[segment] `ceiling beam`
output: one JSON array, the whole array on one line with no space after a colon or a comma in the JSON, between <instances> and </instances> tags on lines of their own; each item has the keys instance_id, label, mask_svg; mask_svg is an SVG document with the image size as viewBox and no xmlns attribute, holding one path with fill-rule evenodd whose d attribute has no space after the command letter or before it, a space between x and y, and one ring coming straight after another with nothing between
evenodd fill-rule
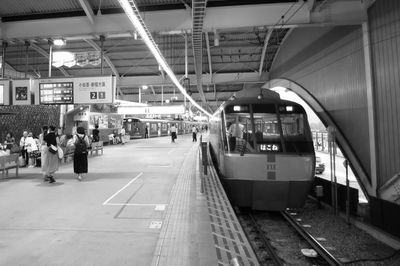
<instances>
[{"instance_id":1,"label":"ceiling beam","mask_svg":"<svg viewBox=\"0 0 400 266\"><path fill-rule=\"evenodd\" d=\"M103 53L103 58L109 66L111 69L114 75L115 75L117 79L117 81L120 77L119 73L117 69L110 59L107 55ZM90 45L97 51L102 52L101 49L101 48L97 43L90 39L84 39L84 41L85 41Z\"/></svg>"},{"instance_id":2,"label":"ceiling beam","mask_svg":"<svg viewBox=\"0 0 400 266\"><path fill-rule=\"evenodd\" d=\"M30 47L46 58L49 59L49 53L42 48L37 45L34 43L30 43ZM71 75L62 67L57 68L62 72L63 75L67 77Z\"/></svg>"},{"instance_id":3,"label":"ceiling beam","mask_svg":"<svg viewBox=\"0 0 400 266\"><path fill-rule=\"evenodd\" d=\"M131 24L125 14L114 14L110 15L95 16L94 25L85 17L70 17L51 19L43 19L9 22L3 22L1 26L0 39L4 40L17 39L47 38L54 37L70 37L86 35L103 35L120 33L131 34L132 30ZM203 31L212 32L214 28L220 30L233 28L274 26L279 27L283 26L275 24L293 3L280 3L278 4L266 4L207 8L207 15L204 19ZM317 26L318 25L358 25L367 20L367 12L364 5L358 0L349 0L345 1L334 1L327 8L327 12L311 12L305 4L283 27ZM192 20L191 13L186 10L167 10L169 11L146 12L146 24L151 32L168 32L183 33L192 29ZM292 10L296 10L300 6L302 1L298 1ZM242 14L251 14L251 16L245 16Z\"/></svg>"},{"instance_id":4,"label":"ceiling beam","mask_svg":"<svg viewBox=\"0 0 400 266\"><path fill-rule=\"evenodd\" d=\"M92 24L94 24L95 23L94 18L94 13L92 8L88 0L79 0L79 2L86 15L91 23Z\"/></svg>"},{"instance_id":5,"label":"ceiling beam","mask_svg":"<svg viewBox=\"0 0 400 266\"><path fill-rule=\"evenodd\" d=\"M163 93L163 95L159 94L142 94L141 97L141 101L143 102L150 101L161 102L163 98L165 102L165 100L169 99L169 100L173 97L177 97L177 100L172 101L175 102L184 102L184 98L183 94L177 93ZM134 102L138 102L139 98L139 94L138 93L130 94L128 93L124 95L122 100L132 101ZM226 100L230 98L233 94L233 92L217 92L217 96L218 100ZM212 92L205 92L204 95L206 97L207 101L216 101L215 96L213 90ZM203 101L202 100L199 93L193 93L191 96L195 101L199 103Z\"/></svg>"},{"instance_id":6,"label":"ceiling beam","mask_svg":"<svg viewBox=\"0 0 400 266\"><path fill-rule=\"evenodd\" d=\"M262 51L260 63L259 70L259 76L263 75L262 74L263 67L265 59L266 52L268 47L268 44L272 34L273 30L274 29L268 29L264 40L264 45Z\"/></svg>"},{"instance_id":7,"label":"ceiling beam","mask_svg":"<svg viewBox=\"0 0 400 266\"><path fill-rule=\"evenodd\" d=\"M110 58L103 52L103 58L111 69L116 78L117 88L117 90L118 94L123 95L123 92L121 91L119 86L120 82L120 76L118 71L114 64L112 62ZM90 45L97 51L102 52L101 49L101 48L97 43L90 39L84 39L84 41L85 41Z\"/></svg>"},{"instance_id":8,"label":"ceiling beam","mask_svg":"<svg viewBox=\"0 0 400 266\"><path fill-rule=\"evenodd\" d=\"M258 83L262 84L264 82L268 81L268 75L264 75L260 78L257 72L240 72L236 73L219 73L213 74L213 80L211 84L208 74L202 74L203 85L223 84L227 84ZM163 79L163 77L159 75L152 76L135 76L121 77L119 85L121 87L134 87L141 86L144 84L156 86L160 86L162 85L169 86L173 85L170 79L168 78ZM196 79L196 75L189 75L190 85L193 86L197 85Z\"/></svg>"}]
</instances>

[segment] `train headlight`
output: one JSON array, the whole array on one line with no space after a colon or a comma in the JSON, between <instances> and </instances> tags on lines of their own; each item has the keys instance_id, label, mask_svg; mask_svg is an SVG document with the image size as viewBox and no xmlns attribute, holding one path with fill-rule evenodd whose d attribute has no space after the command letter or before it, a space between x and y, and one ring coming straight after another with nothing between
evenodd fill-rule
<instances>
[{"instance_id":1,"label":"train headlight","mask_svg":"<svg viewBox=\"0 0 400 266\"><path fill-rule=\"evenodd\" d=\"M292 112L293 110L293 106L286 106L286 111L288 112Z\"/></svg>"}]
</instances>

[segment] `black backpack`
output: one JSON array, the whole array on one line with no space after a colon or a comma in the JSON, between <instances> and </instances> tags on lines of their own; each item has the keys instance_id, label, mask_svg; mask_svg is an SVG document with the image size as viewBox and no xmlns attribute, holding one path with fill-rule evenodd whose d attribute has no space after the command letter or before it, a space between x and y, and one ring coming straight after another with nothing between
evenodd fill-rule
<instances>
[{"instance_id":1,"label":"black backpack","mask_svg":"<svg viewBox=\"0 0 400 266\"><path fill-rule=\"evenodd\" d=\"M75 154L85 154L87 151L87 145L85 139L84 141L85 135L81 138L77 135L78 140L76 141L75 146Z\"/></svg>"}]
</instances>

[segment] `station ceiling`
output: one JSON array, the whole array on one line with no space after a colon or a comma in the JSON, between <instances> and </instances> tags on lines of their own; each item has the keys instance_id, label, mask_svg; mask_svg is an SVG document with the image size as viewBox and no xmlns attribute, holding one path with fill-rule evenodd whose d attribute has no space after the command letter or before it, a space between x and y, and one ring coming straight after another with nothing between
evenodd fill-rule
<instances>
[{"instance_id":1,"label":"station ceiling","mask_svg":"<svg viewBox=\"0 0 400 266\"><path fill-rule=\"evenodd\" d=\"M213 110L234 94L244 90L259 93L258 88L268 80L268 74L273 66L274 59L291 30L310 26L356 24L363 19L363 6L357 0L311 0L307 1L271 0L137 0L136 3L144 20L160 50L178 78L183 78L185 74L185 43L187 39L187 72L191 84L187 87L195 100L209 106ZM135 30L124 13L117 0L2 0L0 7L0 38L5 48L5 60L8 68L20 73L20 76L48 77L49 40L60 38L66 39L66 45L62 47L54 47L53 51L81 52L98 50L103 47L105 58L103 65L93 65L53 68L51 76L58 77L71 76L118 75L119 99L138 101L139 85L150 85L151 89L141 93L147 94L143 99L151 103L156 103L177 91L161 70L156 60L141 39L135 34ZM193 30L192 19L200 15L192 11L192 5L201 3L205 8L202 26L201 56L196 59L194 54L192 35ZM196 63L200 64L201 73L196 73ZM184 101L180 96L176 102ZM161 97L161 91L167 96ZM329 10L329 16L324 13Z\"/></svg>"}]
</instances>

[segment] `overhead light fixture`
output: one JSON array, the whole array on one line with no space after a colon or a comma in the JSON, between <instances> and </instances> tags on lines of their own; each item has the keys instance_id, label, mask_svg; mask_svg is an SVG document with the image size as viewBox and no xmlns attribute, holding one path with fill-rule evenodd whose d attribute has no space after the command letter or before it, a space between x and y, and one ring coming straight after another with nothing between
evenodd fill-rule
<instances>
[{"instance_id":1,"label":"overhead light fixture","mask_svg":"<svg viewBox=\"0 0 400 266\"><path fill-rule=\"evenodd\" d=\"M213 116L203 108L195 101L189 96L183 87L179 82L177 78L162 55L151 35L149 31L145 25L141 23L142 19L140 16L139 11L134 1L130 0L131 1L125 0L118 0L121 6L124 10L129 19L135 28L137 32L141 37L159 64L164 69L165 73L169 76L171 80L180 91L184 95L185 95L194 106L209 116Z\"/></svg>"},{"instance_id":2,"label":"overhead light fixture","mask_svg":"<svg viewBox=\"0 0 400 266\"><path fill-rule=\"evenodd\" d=\"M143 85L142 88L143 90L147 90L148 88L148 86L147 85Z\"/></svg>"},{"instance_id":3,"label":"overhead light fixture","mask_svg":"<svg viewBox=\"0 0 400 266\"><path fill-rule=\"evenodd\" d=\"M63 39L54 39L53 42L54 45L59 46L64 46L66 43L67 42Z\"/></svg>"}]
</instances>

